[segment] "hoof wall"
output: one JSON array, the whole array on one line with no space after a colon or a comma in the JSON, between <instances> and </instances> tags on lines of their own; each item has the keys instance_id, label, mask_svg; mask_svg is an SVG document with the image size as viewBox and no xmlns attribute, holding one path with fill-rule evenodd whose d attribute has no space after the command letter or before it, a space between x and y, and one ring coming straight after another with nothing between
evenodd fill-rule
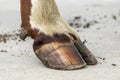
<instances>
[{"instance_id":1,"label":"hoof wall","mask_svg":"<svg viewBox=\"0 0 120 80\"><path fill-rule=\"evenodd\" d=\"M42 62L44 65L50 68L61 70L73 70L82 68L86 66L86 63L82 57L79 52L74 45L75 44L69 43L64 43L66 44L62 43L58 43L52 42L54 43L50 43L45 45L41 47L37 50L35 52L37 56Z\"/></svg>"},{"instance_id":2,"label":"hoof wall","mask_svg":"<svg viewBox=\"0 0 120 80\"><path fill-rule=\"evenodd\" d=\"M25 40L27 38L28 34L23 30L21 30L20 33L20 39Z\"/></svg>"}]
</instances>

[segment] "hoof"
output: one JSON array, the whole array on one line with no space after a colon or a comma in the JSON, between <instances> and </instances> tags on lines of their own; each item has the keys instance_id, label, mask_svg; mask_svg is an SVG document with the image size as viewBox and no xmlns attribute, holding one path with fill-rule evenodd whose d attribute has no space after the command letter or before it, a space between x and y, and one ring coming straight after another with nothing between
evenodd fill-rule
<instances>
[{"instance_id":1,"label":"hoof","mask_svg":"<svg viewBox=\"0 0 120 80\"><path fill-rule=\"evenodd\" d=\"M20 32L20 38L21 40L25 40L26 39L28 35L26 31L22 29Z\"/></svg>"},{"instance_id":2,"label":"hoof","mask_svg":"<svg viewBox=\"0 0 120 80\"><path fill-rule=\"evenodd\" d=\"M77 49L74 45L73 43L65 43L51 42L53 43L46 44L36 49L38 50L35 50L34 48L36 56L40 59L43 64L48 67L53 69L64 70L74 70L82 68L86 66L86 63L82 57ZM34 46L36 46L35 44Z\"/></svg>"},{"instance_id":3,"label":"hoof","mask_svg":"<svg viewBox=\"0 0 120 80\"><path fill-rule=\"evenodd\" d=\"M79 40L75 42L76 48L78 49L81 54L83 58L86 62L88 65L93 65L97 64L97 61L93 54L89 51L87 47Z\"/></svg>"},{"instance_id":4,"label":"hoof","mask_svg":"<svg viewBox=\"0 0 120 80\"><path fill-rule=\"evenodd\" d=\"M84 57L84 59L85 59L87 64L89 65L93 65L97 64L97 61L93 54L89 54L88 57Z\"/></svg>"}]
</instances>

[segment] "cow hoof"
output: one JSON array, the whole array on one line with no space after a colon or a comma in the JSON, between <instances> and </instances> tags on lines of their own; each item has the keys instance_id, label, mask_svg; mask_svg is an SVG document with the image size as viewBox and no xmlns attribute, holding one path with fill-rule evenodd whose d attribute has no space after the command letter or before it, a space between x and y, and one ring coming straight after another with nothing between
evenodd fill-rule
<instances>
[{"instance_id":1,"label":"cow hoof","mask_svg":"<svg viewBox=\"0 0 120 80\"><path fill-rule=\"evenodd\" d=\"M35 49L35 53L37 56L45 66L46 66L53 69L64 70L74 70L82 68L86 66L86 63L78 51L74 45L75 44L69 43L65 43L51 42L53 43L46 44L40 47L36 50ZM34 46L36 46L35 44Z\"/></svg>"},{"instance_id":2,"label":"cow hoof","mask_svg":"<svg viewBox=\"0 0 120 80\"><path fill-rule=\"evenodd\" d=\"M26 39L28 35L26 31L22 29L20 32L20 37L19 35L20 39L25 40Z\"/></svg>"}]
</instances>

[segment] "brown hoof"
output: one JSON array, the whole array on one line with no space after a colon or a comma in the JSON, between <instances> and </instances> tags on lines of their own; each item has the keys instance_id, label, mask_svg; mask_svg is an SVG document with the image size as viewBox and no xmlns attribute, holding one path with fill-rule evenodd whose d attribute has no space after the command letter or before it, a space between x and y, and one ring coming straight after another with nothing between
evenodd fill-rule
<instances>
[{"instance_id":1,"label":"brown hoof","mask_svg":"<svg viewBox=\"0 0 120 80\"><path fill-rule=\"evenodd\" d=\"M80 54L74 45L75 44L69 43L65 43L51 42L53 43L49 43L44 45L40 47L35 49L34 47L35 52L35 53L40 60L41 60L44 65L50 68L64 70L73 70L82 68L86 66L86 62L85 62ZM36 45L33 46L35 47Z\"/></svg>"},{"instance_id":2,"label":"brown hoof","mask_svg":"<svg viewBox=\"0 0 120 80\"><path fill-rule=\"evenodd\" d=\"M93 65L97 64L97 61L93 54L90 54L86 57L84 57L85 60L88 65Z\"/></svg>"},{"instance_id":3,"label":"brown hoof","mask_svg":"<svg viewBox=\"0 0 120 80\"><path fill-rule=\"evenodd\" d=\"M79 40L75 42L75 44L77 48L81 54L83 58L86 62L88 65L93 65L97 64L97 61L93 54L89 51L87 47Z\"/></svg>"}]
</instances>

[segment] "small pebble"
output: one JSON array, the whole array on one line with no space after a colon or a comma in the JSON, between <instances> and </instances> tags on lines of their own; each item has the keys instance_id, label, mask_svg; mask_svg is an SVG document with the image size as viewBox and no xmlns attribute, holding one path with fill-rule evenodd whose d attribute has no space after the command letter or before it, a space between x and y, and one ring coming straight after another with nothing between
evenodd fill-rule
<instances>
[{"instance_id":1,"label":"small pebble","mask_svg":"<svg viewBox=\"0 0 120 80\"><path fill-rule=\"evenodd\" d=\"M81 18L80 16L76 16L76 17L73 18L77 20Z\"/></svg>"},{"instance_id":2,"label":"small pebble","mask_svg":"<svg viewBox=\"0 0 120 80\"><path fill-rule=\"evenodd\" d=\"M112 16L114 20L117 20L117 17L114 15Z\"/></svg>"},{"instance_id":3,"label":"small pebble","mask_svg":"<svg viewBox=\"0 0 120 80\"><path fill-rule=\"evenodd\" d=\"M102 59L105 60L105 58Z\"/></svg>"},{"instance_id":4,"label":"small pebble","mask_svg":"<svg viewBox=\"0 0 120 80\"><path fill-rule=\"evenodd\" d=\"M112 66L118 66L116 64L112 64Z\"/></svg>"}]
</instances>

